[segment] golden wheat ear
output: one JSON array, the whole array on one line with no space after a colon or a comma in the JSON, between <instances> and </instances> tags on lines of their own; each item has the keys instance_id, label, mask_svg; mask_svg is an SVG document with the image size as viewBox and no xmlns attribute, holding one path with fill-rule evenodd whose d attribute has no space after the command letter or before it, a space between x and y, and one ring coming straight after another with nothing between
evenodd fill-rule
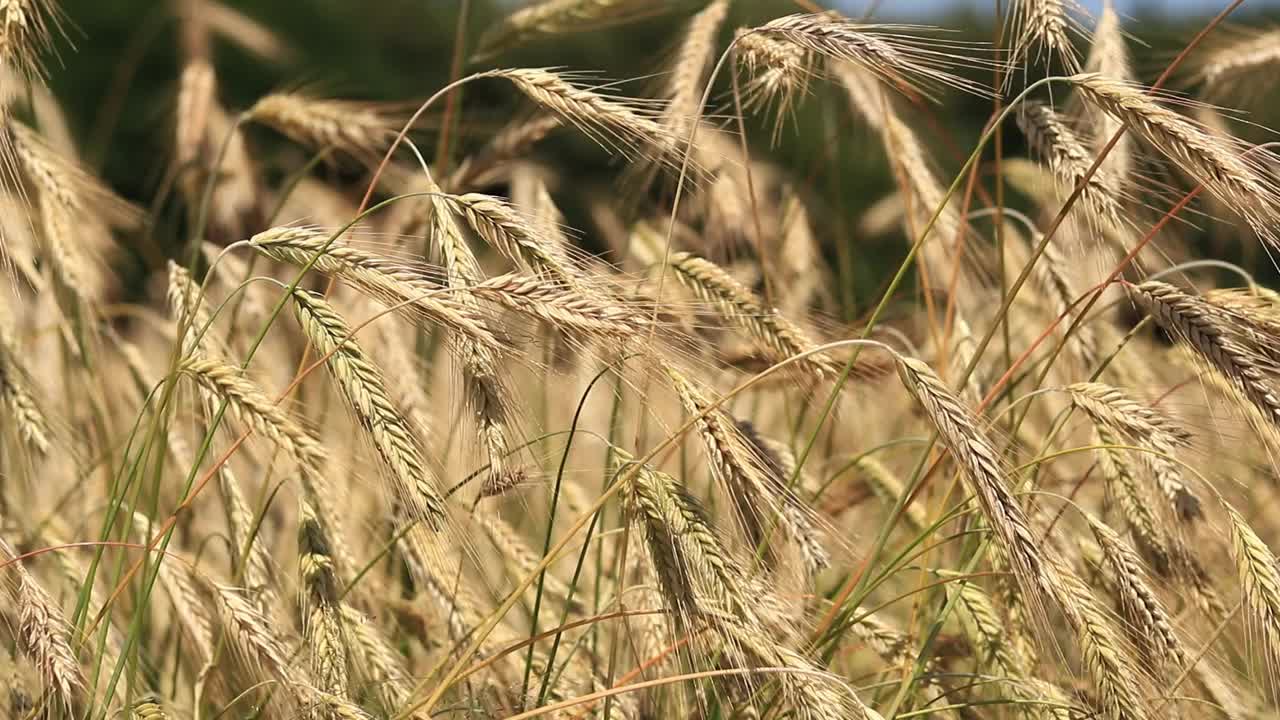
<instances>
[{"instance_id":1,"label":"golden wheat ear","mask_svg":"<svg viewBox=\"0 0 1280 720\"><path fill-rule=\"evenodd\" d=\"M1274 81L1274 70L1280 62L1280 30L1271 30L1249 32L1205 54L1200 60L1194 78L1208 95L1218 96L1242 89L1251 82L1270 87Z\"/></svg>"},{"instance_id":2,"label":"golden wheat ear","mask_svg":"<svg viewBox=\"0 0 1280 720\"><path fill-rule=\"evenodd\" d=\"M1064 187L1075 188L1086 176L1094 161L1094 153L1066 119L1047 104L1031 102L1023 105L1017 117L1018 123L1032 148ZM1120 178L1112 176L1109 171L1099 168L1088 180L1079 196L1084 203L1092 221L1114 229L1122 229L1127 226L1123 204L1125 196Z\"/></svg>"},{"instance_id":3,"label":"golden wheat ear","mask_svg":"<svg viewBox=\"0 0 1280 720\"><path fill-rule=\"evenodd\" d=\"M1120 19L1111 0L1104 0L1102 10L1094 29L1093 41L1085 65L1085 71L1125 82L1134 81L1134 75L1126 39L1120 23ZM1100 167L1124 183L1128 180L1134 168L1135 160L1132 147L1132 140L1126 132L1117 142L1105 158ZM1119 121L1096 108L1084 107L1082 113L1088 122L1087 126L1094 129L1091 135L1094 150L1098 151L1123 127ZM1071 102L1078 106L1076 99L1072 98Z\"/></svg>"},{"instance_id":4,"label":"golden wheat ear","mask_svg":"<svg viewBox=\"0 0 1280 720\"><path fill-rule=\"evenodd\" d=\"M80 668L70 642L70 628L60 608L49 593L25 567L17 550L0 536L0 564L3 568L0 585L6 592L18 623L17 636L23 652L28 655L40 674L41 681L50 693L50 701L55 711L71 714L83 686Z\"/></svg>"},{"instance_id":5,"label":"golden wheat ear","mask_svg":"<svg viewBox=\"0 0 1280 720\"><path fill-rule=\"evenodd\" d=\"M12 68L29 77L42 77L45 73L41 55L53 49L53 35L61 31L62 11L55 0L5 0L0 6L0 63Z\"/></svg>"},{"instance_id":6,"label":"golden wheat ear","mask_svg":"<svg viewBox=\"0 0 1280 720\"><path fill-rule=\"evenodd\" d=\"M1264 147L1248 147L1235 138L1217 133L1210 128L1197 123L1161 104L1139 86L1093 73L1073 75L1071 81L1078 97L1086 104L1124 124L1173 163L1201 183L1210 194L1244 218L1260 237L1274 247L1280 244L1276 228L1280 215L1280 189L1267 168L1274 167L1274 153Z\"/></svg>"},{"instance_id":7,"label":"golden wheat ear","mask_svg":"<svg viewBox=\"0 0 1280 720\"><path fill-rule=\"evenodd\" d=\"M297 142L317 150L335 148L362 160L369 161L383 153L404 122L399 115L374 103L354 101L312 98L298 93L273 93L258 100L245 114L248 120L268 125Z\"/></svg>"},{"instance_id":8,"label":"golden wheat ear","mask_svg":"<svg viewBox=\"0 0 1280 720\"><path fill-rule=\"evenodd\" d=\"M1017 0L1010 19L1013 30L1013 61L1023 60L1041 62L1056 58L1071 73L1080 68L1078 56L1073 44L1072 34L1083 35L1084 31L1071 14L1080 10L1073 0Z\"/></svg>"},{"instance_id":9,"label":"golden wheat ear","mask_svg":"<svg viewBox=\"0 0 1280 720\"><path fill-rule=\"evenodd\" d=\"M653 16L671 9L676 4L652 0L538 0L510 14L482 34L471 61L486 60L500 53L520 46L533 39L596 30Z\"/></svg>"}]
</instances>

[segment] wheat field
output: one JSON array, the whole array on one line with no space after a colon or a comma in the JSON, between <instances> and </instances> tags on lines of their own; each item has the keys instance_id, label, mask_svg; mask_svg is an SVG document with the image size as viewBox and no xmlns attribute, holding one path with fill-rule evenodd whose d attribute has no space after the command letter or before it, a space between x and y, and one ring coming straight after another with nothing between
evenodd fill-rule
<instances>
[{"instance_id":1,"label":"wheat field","mask_svg":"<svg viewBox=\"0 0 1280 720\"><path fill-rule=\"evenodd\" d=\"M236 108L224 98L213 46L227 42L268 64L286 50L274 29L217 0L181 0L166 10L178 34L165 172L151 197L124 197L84 160L50 84L77 12L52 0L0 0L0 169L0 717L19 719L530 718L1240 720L1280 717L1280 340L1280 294L1264 285L1280 242L1280 157L1243 114L1280 65L1280 32L1225 26L1235 0L1148 76L1133 59L1142 38L1108 3L1094 18L1062 0L1017 0L1002 9L994 43L972 43L934 27L883 24L798 1L794 12L733 27L748 1L534 0L457 47L452 81L400 102L359 101L293 85ZM848 228L832 219L850 199L779 162L800 110L818 102L887 169L893 186ZM587 68L504 65L514 49L646 21L657 9L674 14L681 29L643 82L613 82ZM980 138L940 153L931 121L964 101L988 108ZM613 168L608 187L583 182L544 148L567 135ZM465 91L479 87L520 107L502 123L469 122ZM904 242L868 251L859 242L884 235ZM265 164L262 142L290 151ZM852 289L851 267L876 279Z\"/></svg>"}]
</instances>

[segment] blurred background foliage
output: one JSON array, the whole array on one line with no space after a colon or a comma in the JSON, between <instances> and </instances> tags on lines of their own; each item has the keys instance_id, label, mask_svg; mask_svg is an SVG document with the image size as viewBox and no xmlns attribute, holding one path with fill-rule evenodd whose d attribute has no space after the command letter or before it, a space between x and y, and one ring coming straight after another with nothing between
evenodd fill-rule
<instances>
[{"instance_id":1,"label":"blurred background foliage","mask_svg":"<svg viewBox=\"0 0 1280 720\"><path fill-rule=\"evenodd\" d=\"M460 36L468 58L463 72L499 66L550 66L596 72L602 80L628 80L619 90L640 96L648 91L676 43L682 23L702 4L694 0L653 0L660 13L622 26L536 39L478 62L471 55L481 35L519 3L487 0L225 0L227 4L271 30L290 50L285 60L264 61L223 38L214 49L221 100L230 109L242 109L271 90L302 88L321 96L401 102L409 109L449 81L455 44ZM182 213L164 209L173 201L155 202L171 157L174 103L182 56L174 2L151 0L74 0L63 3L67 19L57 61L50 63L50 85L63 106L84 158L118 191L180 226ZM818 81L774 141L768 114L747 119L752 151L788 168L798 187L808 191L810 206L827 250L850 241L861 213L893 189L888 165L871 133L856 125L839 90ZM595 193L614 193L618 163L574 133L557 133L538 152L574 189L561 200L569 224L583 231L584 245L599 250L583 202ZM949 179L972 146L993 108L990 100L956 92L920 108L913 119ZM1156 8L1131 12L1127 22L1138 77L1150 82L1220 6L1206 1L1202 14L1169 15ZM501 82L468 84L450 154L455 158L519 110L519 98ZM858 242L855 275L860 295L873 294L886 268L897 266L905 249L901 237ZM990 43L999 31L990 14L958 9L921 20L954 31L948 38ZM297 147L260 128L250 128L254 153L270 172L285 172L306 162ZM802 9L794 0L739 0L723 30L722 49L734 29ZM1218 34L1224 43L1242 28L1267 27L1277 15L1275 9L1247 3ZM318 171L354 189L367 176L361 169L321 167ZM712 108L727 117L732 108L726 73L722 73ZM439 113L423 121L422 146L435 150L440 118ZM1253 120L1265 123L1276 97L1252 98ZM1016 128L1005 136L1006 155L1025 154ZM895 0L879 3L875 18L894 18Z\"/></svg>"}]
</instances>

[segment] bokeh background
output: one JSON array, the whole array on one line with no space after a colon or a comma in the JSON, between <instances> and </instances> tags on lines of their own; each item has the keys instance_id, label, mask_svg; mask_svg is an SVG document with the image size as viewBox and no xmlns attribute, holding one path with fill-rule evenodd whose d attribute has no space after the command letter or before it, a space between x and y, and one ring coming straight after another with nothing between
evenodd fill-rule
<instances>
[{"instance_id":1,"label":"bokeh background","mask_svg":"<svg viewBox=\"0 0 1280 720\"><path fill-rule=\"evenodd\" d=\"M304 88L318 95L415 104L449 81L453 52L460 41L468 59L484 32L519 3L497 0L227 0L227 4L269 29L288 50L286 58L266 61L223 39L214 50L222 102L231 109L245 108L265 92L285 88ZM154 0L66 1L65 37L59 43L60 62L51 62L50 83L65 110L84 157L123 195L149 206L170 162L174 101L182 54L173 3ZM892 190L887 164L870 135L854 123L838 90L818 82L774 142L767 118L748 121L751 143L825 198L823 231L846 238L866 208ZM464 63L465 71L497 66L554 66L598 72L602 79L635 79L622 87L626 93L645 94L677 41L680 26L701 3L691 0L654 0L655 16L623 26L533 40L485 60ZM1196 0L1120 0L1118 7L1133 38L1130 47L1140 80L1152 81L1176 53L1225 3ZM999 33L995 4L935 0L827 0L853 17L928 24L952 30L950 38L990 43ZM956 93L920 110L917 124L944 172L955 170L992 111L989 100ZM568 222L581 230L584 244L593 248L592 228L582 203L584 187L609 192L619 168L610 158L573 133L559 133L539 150L546 162L570 172L576 191L563 198ZM462 120L450 152L455 157L518 110L519 98L501 83L469 84L462 101ZM859 244L859 283L873 292L884 266L896 266L902 251L901 239L882 238ZM1250 2L1235 12L1208 47L1275 24L1280 15L1276 2ZM726 43L733 29L813 6L808 0L739 0L722 38ZM261 128L251 128L251 143L264 166L282 171L299 163L297 148ZM1280 94L1254 91L1244 107L1251 122L1274 125ZM364 176L346 168L321 168L355 187ZM1008 133L1006 153L1023 153L1017 130ZM1272 266L1264 258L1244 257L1264 273ZM1090 24L1088 9L1100 2L1087 1L1080 22ZM716 109L725 110L727 94L720 92ZM440 117L427 117L424 127L439 125ZM1243 124L1245 133L1264 134ZM1192 242L1214 243L1209 236Z\"/></svg>"}]
</instances>

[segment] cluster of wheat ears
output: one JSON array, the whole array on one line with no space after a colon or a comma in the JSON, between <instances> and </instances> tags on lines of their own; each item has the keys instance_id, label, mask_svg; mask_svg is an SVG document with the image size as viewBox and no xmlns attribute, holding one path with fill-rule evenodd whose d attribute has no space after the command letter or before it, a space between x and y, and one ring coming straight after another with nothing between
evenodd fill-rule
<instances>
[{"instance_id":1,"label":"cluster of wheat ears","mask_svg":"<svg viewBox=\"0 0 1280 720\"><path fill-rule=\"evenodd\" d=\"M1191 259L1188 230L1209 228L1243 247L1280 248L1280 178L1274 153L1228 132L1223 111L1161 89L1174 81L1209 97L1264 82L1280 60L1278 33L1215 44L1223 11L1149 87L1134 81L1121 22L1109 6L1089 24L1062 0L1015 0L998 44L966 45L924 28L863 23L820 8L730 29L731 0L697 3L651 92L630 92L557 69L489 66L435 91L412 115L393 106L277 92L238 112L222 106L210 45L229 40L268 58L279 49L271 31L213 0L175 2L182 54L173 115L173 166L148 209L120 197L80 163L41 65L65 19L52 0L0 0L0 55L4 76L0 392L0 713L4 718L860 718L1275 718L1280 664L1280 564L1273 552L1280 429L1280 297L1225 261ZM823 215L840 202L771 164L744 112L785 135L795 108L829 87L866 153L884 156L896 190L866 214L853 236L900 225L907 240L868 312L839 321L843 292L825 258L852 262L855 239L824 226ZM480 41L488 64L517 44L651 14L651 0L542 0L512 13ZM414 142L456 124L455 90L482 81L516 97L530 112L432 163ZM621 192L605 201L539 162L539 143L551 133L586 135L618 162ZM962 91L987 97L994 112L968 157L941 157L921 141L932 98ZM173 250L142 278L119 278L119 250L142 238ZM252 148L254 127L299 151L287 172L265 172ZM565 228L557 204L579 189L594 218L589 243ZM185 214L173 238L158 244L156 215L176 206ZM1032 158L1005 157L1005 140L1024 136Z\"/></svg>"}]
</instances>

